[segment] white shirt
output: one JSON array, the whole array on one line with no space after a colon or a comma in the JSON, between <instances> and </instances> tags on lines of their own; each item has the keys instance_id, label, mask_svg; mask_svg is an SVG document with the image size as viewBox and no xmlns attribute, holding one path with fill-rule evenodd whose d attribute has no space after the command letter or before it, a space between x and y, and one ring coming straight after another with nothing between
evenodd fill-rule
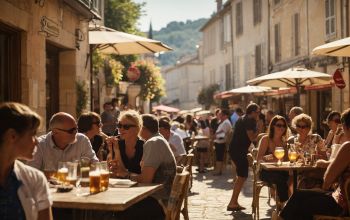
<instances>
[{"instance_id":1,"label":"white shirt","mask_svg":"<svg viewBox=\"0 0 350 220\"><path fill-rule=\"evenodd\" d=\"M215 135L216 133L216 139L213 141L216 143L225 143L225 137L227 134L232 128L232 126L229 120L230 119L227 119L225 120L221 123L220 124L217 129Z\"/></svg>"},{"instance_id":2,"label":"white shirt","mask_svg":"<svg viewBox=\"0 0 350 220\"><path fill-rule=\"evenodd\" d=\"M18 196L23 208L27 220L37 220L39 211L49 208L52 204L51 196L46 178L43 173L36 169L24 164L16 159L14 166L14 171L18 180L20 180L23 184L19 188L17 192Z\"/></svg>"},{"instance_id":3,"label":"white shirt","mask_svg":"<svg viewBox=\"0 0 350 220\"><path fill-rule=\"evenodd\" d=\"M170 144L176 148L174 149L176 150L172 149L175 157L182 156L180 155L185 155L186 153L184 146L183 141L180 135L175 132L171 131L169 132L171 132L170 136L169 141Z\"/></svg>"}]
</instances>

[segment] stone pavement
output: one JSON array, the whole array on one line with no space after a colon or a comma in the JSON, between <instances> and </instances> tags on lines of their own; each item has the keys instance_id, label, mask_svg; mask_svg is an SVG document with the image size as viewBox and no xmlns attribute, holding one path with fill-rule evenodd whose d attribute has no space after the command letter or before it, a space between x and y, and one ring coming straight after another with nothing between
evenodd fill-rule
<instances>
[{"instance_id":1,"label":"stone pavement","mask_svg":"<svg viewBox=\"0 0 350 220\"><path fill-rule=\"evenodd\" d=\"M193 166L193 186L189 195L189 202L188 207L190 220L224 220L226 219L253 220L251 204L252 200L253 179L251 169L249 175L249 176L239 197L239 203L247 209L239 212L230 212L225 210L231 197L233 181L233 174L231 166L227 166L227 168L221 176L213 176L211 171L201 174L196 171L197 166ZM271 199L271 205L268 204L268 192L267 187L264 186L260 194L260 219L266 220L271 218L271 214L275 206L275 202Z\"/></svg>"}]
</instances>

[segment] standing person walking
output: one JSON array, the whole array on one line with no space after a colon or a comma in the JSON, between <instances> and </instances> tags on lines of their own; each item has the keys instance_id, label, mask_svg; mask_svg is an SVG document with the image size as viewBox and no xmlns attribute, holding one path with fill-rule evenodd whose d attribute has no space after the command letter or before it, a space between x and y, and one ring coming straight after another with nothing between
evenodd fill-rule
<instances>
[{"instance_id":1,"label":"standing person walking","mask_svg":"<svg viewBox=\"0 0 350 220\"><path fill-rule=\"evenodd\" d=\"M239 205L238 200L239 194L242 188L244 183L248 176L248 162L247 157L248 149L252 141L256 138L258 134L257 127L257 122L260 112L260 107L256 103L252 103L247 106L246 114L237 120L234 131L232 140L229 149L230 155L232 160L236 166L237 179L234 184L232 196L227 208L228 211L237 211L245 209L245 208Z\"/></svg>"}]
</instances>

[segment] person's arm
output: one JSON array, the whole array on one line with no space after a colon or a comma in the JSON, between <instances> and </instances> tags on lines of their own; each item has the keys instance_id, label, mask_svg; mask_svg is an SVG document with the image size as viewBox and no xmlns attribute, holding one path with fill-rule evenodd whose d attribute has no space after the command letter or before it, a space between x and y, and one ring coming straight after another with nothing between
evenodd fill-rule
<instances>
[{"instance_id":1,"label":"person's arm","mask_svg":"<svg viewBox=\"0 0 350 220\"><path fill-rule=\"evenodd\" d=\"M139 183L152 183L156 170L155 168L148 166L144 166L140 175L132 175L131 174L130 179Z\"/></svg>"},{"instance_id":2,"label":"person's arm","mask_svg":"<svg viewBox=\"0 0 350 220\"><path fill-rule=\"evenodd\" d=\"M331 162L326 171L324 177L323 189L328 190L331 186L337 179L350 163L349 157L350 153L350 143L344 143L339 150L338 154L337 154L335 159Z\"/></svg>"},{"instance_id":3,"label":"person's arm","mask_svg":"<svg viewBox=\"0 0 350 220\"><path fill-rule=\"evenodd\" d=\"M268 137L266 134L261 140L258 147L257 161L265 161L264 157L266 152L268 148Z\"/></svg>"},{"instance_id":4,"label":"person's arm","mask_svg":"<svg viewBox=\"0 0 350 220\"><path fill-rule=\"evenodd\" d=\"M51 220L53 219L52 215L52 211L50 206L49 208L42 210L38 212L38 220Z\"/></svg>"},{"instance_id":5,"label":"person's arm","mask_svg":"<svg viewBox=\"0 0 350 220\"><path fill-rule=\"evenodd\" d=\"M326 149L327 151L325 143L321 136L320 137L317 133L316 139L317 137L318 142L317 140L316 150L317 154L321 156L320 160L321 159L327 159Z\"/></svg>"},{"instance_id":6,"label":"person's arm","mask_svg":"<svg viewBox=\"0 0 350 220\"><path fill-rule=\"evenodd\" d=\"M247 130L246 132L248 137L251 142L254 142L252 141L256 140L257 136L258 136L258 132L253 130Z\"/></svg>"},{"instance_id":7,"label":"person's arm","mask_svg":"<svg viewBox=\"0 0 350 220\"><path fill-rule=\"evenodd\" d=\"M26 162L26 164L39 170L45 170L45 168L43 162L43 151L42 147L46 144L42 142L39 142L37 149L34 155L32 160Z\"/></svg>"}]
</instances>

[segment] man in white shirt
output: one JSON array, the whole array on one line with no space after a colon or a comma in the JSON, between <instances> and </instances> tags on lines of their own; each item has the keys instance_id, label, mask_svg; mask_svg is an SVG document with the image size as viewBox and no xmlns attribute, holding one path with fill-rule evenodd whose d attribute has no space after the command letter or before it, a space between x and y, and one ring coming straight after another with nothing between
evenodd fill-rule
<instances>
[{"instance_id":1,"label":"man in white shirt","mask_svg":"<svg viewBox=\"0 0 350 220\"><path fill-rule=\"evenodd\" d=\"M177 162L179 162L184 155L186 155L186 153L183 142L182 138L176 133L170 129L171 127L169 121L171 120L168 118L161 118L159 121L159 131L163 137L167 140L168 140L169 144Z\"/></svg>"},{"instance_id":2,"label":"man in white shirt","mask_svg":"<svg viewBox=\"0 0 350 220\"><path fill-rule=\"evenodd\" d=\"M219 113L219 118L221 122L216 131L214 135L215 139L214 140L215 149L216 157L216 161L215 170L213 175L220 175L222 174L222 170L224 155L226 148L226 138L227 134L231 131L232 127L230 120L229 121L230 114L229 110L225 109L221 109Z\"/></svg>"}]
</instances>

